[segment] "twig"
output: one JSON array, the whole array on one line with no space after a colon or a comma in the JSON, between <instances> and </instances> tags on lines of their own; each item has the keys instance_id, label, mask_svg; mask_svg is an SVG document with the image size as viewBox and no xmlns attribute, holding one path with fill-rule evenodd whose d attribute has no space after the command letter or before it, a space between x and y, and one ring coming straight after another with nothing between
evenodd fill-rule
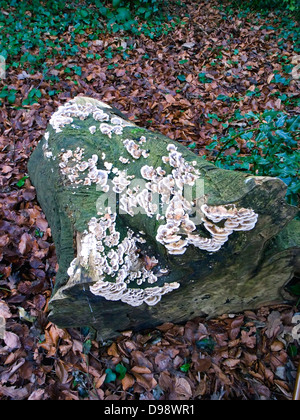
<instances>
[{"instance_id":1,"label":"twig","mask_svg":"<svg viewBox=\"0 0 300 420\"><path fill-rule=\"evenodd\" d=\"M297 373L295 386L293 396L293 400L296 401L300 401L300 363L298 367L298 371Z\"/></svg>"}]
</instances>

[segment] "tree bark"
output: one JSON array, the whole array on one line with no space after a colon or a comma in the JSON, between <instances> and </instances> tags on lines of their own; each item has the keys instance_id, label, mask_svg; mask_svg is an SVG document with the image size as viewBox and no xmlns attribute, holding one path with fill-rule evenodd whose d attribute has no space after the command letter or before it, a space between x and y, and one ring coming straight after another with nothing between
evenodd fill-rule
<instances>
[{"instance_id":1,"label":"tree bark","mask_svg":"<svg viewBox=\"0 0 300 420\"><path fill-rule=\"evenodd\" d=\"M52 117L45 136L31 156L28 167L31 180L37 191L37 196L50 225L56 246L59 267L51 303L51 320L62 327L89 325L97 329L102 340L111 339L122 330L152 328L166 321L182 322L200 315L210 316L256 308L264 304L283 302L282 289L300 270L300 222L294 219L298 210L285 202L286 186L281 180L268 177L254 177L244 173L219 169L167 137L136 126L111 107L93 99L78 97L57 111Z\"/></svg>"}]
</instances>

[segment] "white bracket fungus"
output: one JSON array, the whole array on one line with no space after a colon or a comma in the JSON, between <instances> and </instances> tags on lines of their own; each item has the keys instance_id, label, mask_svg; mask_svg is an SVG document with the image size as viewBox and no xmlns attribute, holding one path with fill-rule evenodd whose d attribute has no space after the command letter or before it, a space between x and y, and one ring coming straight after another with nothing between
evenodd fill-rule
<instances>
[{"instance_id":1,"label":"white bracket fungus","mask_svg":"<svg viewBox=\"0 0 300 420\"><path fill-rule=\"evenodd\" d=\"M234 205L228 206L221 206L211 207L207 205L202 205L201 210L204 216L202 220L204 227L211 236L210 238L202 237L198 234L196 226L190 217L194 203L186 200L183 196L183 190L185 185L194 186L196 181L200 178L200 173L195 167L196 162L188 163L178 151L175 145L171 144L166 148L170 155L162 157L163 164L171 166L172 170L172 174L167 175L165 170L160 167L156 169L147 165L141 168L141 173L142 177L149 182L146 187L151 191L161 195L161 201L168 206L163 217L157 217L157 220L166 219L166 224L162 225L158 228L156 239L159 243L163 244L171 255L183 255L190 245L209 252L217 252L228 241L228 237L235 231L248 231L254 228L258 220L258 216L252 209L237 209ZM146 214L150 217L153 213L146 210ZM224 226L221 227L216 224L223 222ZM147 208L146 203L142 205Z\"/></svg>"},{"instance_id":2,"label":"white bracket fungus","mask_svg":"<svg viewBox=\"0 0 300 420\"><path fill-rule=\"evenodd\" d=\"M121 156L119 159L120 162L124 164L128 164L130 162L129 159L125 158Z\"/></svg>"},{"instance_id":3,"label":"white bracket fungus","mask_svg":"<svg viewBox=\"0 0 300 420\"><path fill-rule=\"evenodd\" d=\"M98 109L93 112L93 116L94 120L102 122L109 121L109 114L105 113L102 109Z\"/></svg>"},{"instance_id":4,"label":"white bracket fungus","mask_svg":"<svg viewBox=\"0 0 300 420\"><path fill-rule=\"evenodd\" d=\"M143 150L139 147L140 146L133 141L135 140L131 140L127 139L123 141L123 143L128 153L135 159L140 159L141 155L142 157Z\"/></svg>"},{"instance_id":5,"label":"white bracket fungus","mask_svg":"<svg viewBox=\"0 0 300 420\"><path fill-rule=\"evenodd\" d=\"M93 126L89 127L89 130L91 134L95 134L97 128L95 127L97 126Z\"/></svg>"},{"instance_id":6,"label":"white bracket fungus","mask_svg":"<svg viewBox=\"0 0 300 420\"><path fill-rule=\"evenodd\" d=\"M79 96L59 107L57 111L51 116L50 123L56 133L62 132L62 128L73 123L73 119L77 118L81 120L85 120L91 115L95 121L101 122L100 127L100 131L104 134L111 136L112 132L120 136L123 132L123 127L135 125L119 117L112 116L110 121L110 106L99 101L89 99L89 101L82 102ZM92 134L94 134L96 129L92 125L89 129ZM104 112L102 108L105 108L108 112ZM110 122L112 124L105 124Z\"/></svg>"},{"instance_id":7,"label":"white bracket fungus","mask_svg":"<svg viewBox=\"0 0 300 420\"><path fill-rule=\"evenodd\" d=\"M118 171L118 173L112 180L113 186L114 184L113 191L116 193L121 193L130 185L131 181L131 177L128 177L126 171Z\"/></svg>"},{"instance_id":8,"label":"white bracket fungus","mask_svg":"<svg viewBox=\"0 0 300 420\"><path fill-rule=\"evenodd\" d=\"M103 170L97 168L98 156L94 154L91 158L86 161L82 159L84 155L84 150L77 148L74 153L72 150L68 150L60 155L60 161L59 165L62 175L68 179L72 183L78 184L82 184L85 186L89 186L93 184L97 184L99 190L105 192L109 192L108 177L110 170ZM107 166L110 164L103 165L107 168L113 166ZM88 172L85 174L83 173Z\"/></svg>"}]
</instances>

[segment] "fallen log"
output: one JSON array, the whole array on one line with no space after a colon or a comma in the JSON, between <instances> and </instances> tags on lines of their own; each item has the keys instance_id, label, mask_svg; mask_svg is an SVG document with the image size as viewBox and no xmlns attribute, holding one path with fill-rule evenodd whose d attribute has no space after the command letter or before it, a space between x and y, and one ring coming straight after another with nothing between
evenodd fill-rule
<instances>
[{"instance_id":1,"label":"fallen log","mask_svg":"<svg viewBox=\"0 0 300 420\"><path fill-rule=\"evenodd\" d=\"M96 328L103 340L112 338L123 330L151 328L168 321L182 322L199 315L212 316L256 308L260 305L283 301L282 289L300 270L300 222L294 219L298 210L285 202L286 186L281 180L268 177L255 177L244 173L219 169L179 144L160 134L138 127L108 105L91 98L78 97L58 109L52 117L45 135L31 156L28 167L30 178L37 191L37 196L50 225L56 246L59 268L51 301L50 319L61 327L82 326L87 325Z\"/></svg>"}]
</instances>

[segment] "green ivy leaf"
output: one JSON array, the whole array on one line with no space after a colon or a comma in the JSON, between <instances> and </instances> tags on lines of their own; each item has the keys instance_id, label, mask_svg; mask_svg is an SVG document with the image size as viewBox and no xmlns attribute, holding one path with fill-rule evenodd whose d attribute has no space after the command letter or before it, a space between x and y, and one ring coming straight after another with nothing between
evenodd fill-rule
<instances>
[{"instance_id":1,"label":"green ivy leaf","mask_svg":"<svg viewBox=\"0 0 300 420\"><path fill-rule=\"evenodd\" d=\"M224 101L231 100L231 98L229 96L225 95L221 95L223 94L219 95L218 94L217 100Z\"/></svg>"},{"instance_id":2,"label":"green ivy leaf","mask_svg":"<svg viewBox=\"0 0 300 420\"><path fill-rule=\"evenodd\" d=\"M86 339L88 340L84 341L83 346L83 353L86 355L88 355L90 351L92 346L92 342L91 339Z\"/></svg>"},{"instance_id":3,"label":"green ivy leaf","mask_svg":"<svg viewBox=\"0 0 300 420\"><path fill-rule=\"evenodd\" d=\"M73 69L76 75L81 76L82 74L82 70L80 66L74 66Z\"/></svg>"},{"instance_id":4,"label":"green ivy leaf","mask_svg":"<svg viewBox=\"0 0 300 420\"><path fill-rule=\"evenodd\" d=\"M189 363L185 363L187 364L182 365L180 368L181 371L185 373L187 373L189 370L191 366L191 364Z\"/></svg>"},{"instance_id":5,"label":"green ivy leaf","mask_svg":"<svg viewBox=\"0 0 300 420\"><path fill-rule=\"evenodd\" d=\"M241 138L245 140L249 140L252 139L254 133L252 132L245 132L247 133L243 133L241 136Z\"/></svg>"},{"instance_id":6,"label":"green ivy leaf","mask_svg":"<svg viewBox=\"0 0 300 420\"><path fill-rule=\"evenodd\" d=\"M106 375L105 382L106 383L110 383L115 381L117 377L117 375L109 368L105 370Z\"/></svg>"},{"instance_id":7,"label":"green ivy leaf","mask_svg":"<svg viewBox=\"0 0 300 420\"><path fill-rule=\"evenodd\" d=\"M201 351L213 352L213 351L215 347L216 343L213 339L209 337L210 338L201 339L203 340L196 341L196 345L198 349L203 350Z\"/></svg>"},{"instance_id":8,"label":"green ivy leaf","mask_svg":"<svg viewBox=\"0 0 300 420\"><path fill-rule=\"evenodd\" d=\"M186 81L186 76L182 74L180 75L178 75L177 78L179 81L184 82Z\"/></svg>"},{"instance_id":9,"label":"green ivy leaf","mask_svg":"<svg viewBox=\"0 0 300 420\"><path fill-rule=\"evenodd\" d=\"M213 141L212 143L207 146L206 147L207 150L213 150L218 146L218 142L217 141Z\"/></svg>"},{"instance_id":10,"label":"green ivy leaf","mask_svg":"<svg viewBox=\"0 0 300 420\"><path fill-rule=\"evenodd\" d=\"M113 0L112 3L112 4L115 9L118 8L119 4L120 6L121 0Z\"/></svg>"},{"instance_id":11,"label":"green ivy leaf","mask_svg":"<svg viewBox=\"0 0 300 420\"><path fill-rule=\"evenodd\" d=\"M127 372L127 368L122 364L118 364L118 366L117 364L115 370L118 374L119 373L118 379L120 380L124 379L125 376Z\"/></svg>"},{"instance_id":12,"label":"green ivy leaf","mask_svg":"<svg viewBox=\"0 0 300 420\"><path fill-rule=\"evenodd\" d=\"M16 94L14 92L10 92L8 96L7 97L8 102L11 104L13 104L15 102L16 98Z\"/></svg>"},{"instance_id":13,"label":"green ivy leaf","mask_svg":"<svg viewBox=\"0 0 300 420\"><path fill-rule=\"evenodd\" d=\"M16 184L18 188L22 188L25 184L25 182L29 177L30 176L25 176L19 180Z\"/></svg>"}]
</instances>

